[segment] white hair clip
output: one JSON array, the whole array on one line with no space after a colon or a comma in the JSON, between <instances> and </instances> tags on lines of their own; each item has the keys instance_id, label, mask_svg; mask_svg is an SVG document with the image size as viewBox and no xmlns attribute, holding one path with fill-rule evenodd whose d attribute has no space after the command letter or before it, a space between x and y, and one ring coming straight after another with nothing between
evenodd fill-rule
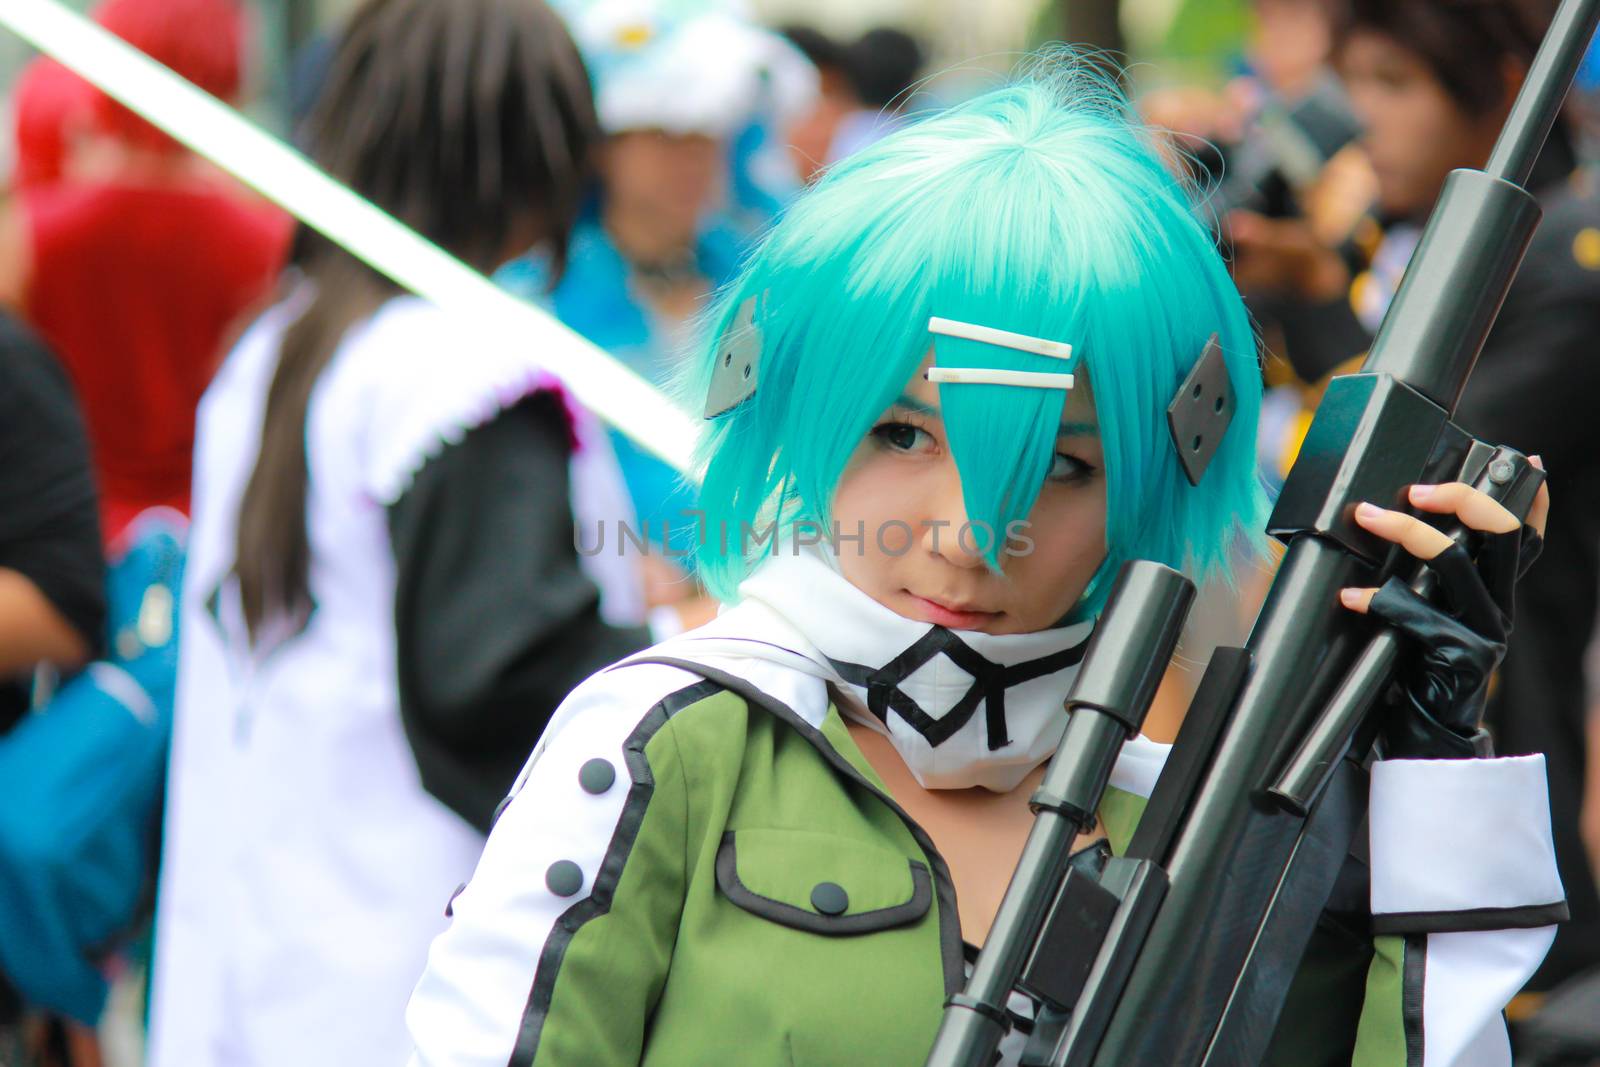
<instances>
[{"instance_id":1,"label":"white hair clip","mask_svg":"<svg viewBox=\"0 0 1600 1067\"><path fill-rule=\"evenodd\" d=\"M1070 373L1050 372L1033 372L999 369L977 368L952 368L930 367L925 374L926 380L933 383L1006 385L1039 388L1072 389L1075 377Z\"/></svg>"},{"instance_id":2,"label":"white hair clip","mask_svg":"<svg viewBox=\"0 0 1600 1067\"><path fill-rule=\"evenodd\" d=\"M1066 343L940 317L931 317L928 326L929 333L984 343L1065 361L1072 359L1072 347ZM933 367L926 372L926 379L933 383L1006 385L1039 388L1072 389L1075 377L1069 372L1043 372L985 368L963 368Z\"/></svg>"},{"instance_id":3,"label":"white hair clip","mask_svg":"<svg viewBox=\"0 0 1600 1067\"><path fill-rule=\"evenodd\" d=\"M980 325L938 317L931 317L928 326L929 333L960 338L1031 353L1042 356L1064 360L1072 359L1072 346L1065 343Z\"/></svg>"}]
</instances>

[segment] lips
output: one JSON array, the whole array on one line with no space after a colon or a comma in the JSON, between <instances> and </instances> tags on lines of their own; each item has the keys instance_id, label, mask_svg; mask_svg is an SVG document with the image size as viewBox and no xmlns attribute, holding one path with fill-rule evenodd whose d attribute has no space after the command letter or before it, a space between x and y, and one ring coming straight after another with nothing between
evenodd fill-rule
<instances>
[{"instance_id":1,"label":"lips","mask_svg":"<svg viewBox=\"0 0 1600 1067\"><path fill-rule=\"evenodd\" d=\"M923 621L953 629L975 630L994 620L1001 612L983 610L962 602L926 597L911 593L907 589L906 594L912 602L914 609Z\"/></svg>"}]
</instances>

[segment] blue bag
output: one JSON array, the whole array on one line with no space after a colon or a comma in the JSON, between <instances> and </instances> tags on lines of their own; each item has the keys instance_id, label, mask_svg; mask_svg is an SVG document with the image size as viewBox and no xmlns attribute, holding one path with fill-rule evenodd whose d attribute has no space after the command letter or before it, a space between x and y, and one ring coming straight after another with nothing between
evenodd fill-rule
<instances>
[{"instance_id":1,"label":"blue bag","mask_svg":"<svg viewBox=\"0 0 1600 1067\"><path fill-rule=\"evenodd\" d=\"M177 607L183 561L184 522L176 513L150 512L130 527L129 550L111 567L108 579L109 652L106 659L91 664L0 739L0 970L30 1006L51 1010L90 1025L99 1018L108 987L99 962L139 917L153 881L177 667Z\"/></svg>"}]
</instances>

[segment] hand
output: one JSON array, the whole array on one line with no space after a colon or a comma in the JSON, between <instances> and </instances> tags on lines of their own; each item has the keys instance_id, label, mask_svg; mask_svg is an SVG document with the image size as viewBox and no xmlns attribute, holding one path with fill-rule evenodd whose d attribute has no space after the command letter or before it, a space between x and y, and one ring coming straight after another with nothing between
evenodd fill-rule
<instances>
[{"instance_id":1,"label":"hand","mask_svg":"<svg viewBox=\"0 0 1600 1067\"><path fill-rule=\"evenodd\" d=\"M1325 303L1343 296L1349 285L1349 272L1338 253L1320 242L1307 221L1295 218L1269 218L1249 211L1237 210L1229 213L1224 221L1224 237L1232 248L1231 270L1236 284L1244 292L1282 292L1311 303Z\"/></svg>"},{"instance_id":2,"label":"hand","mask_svg":"<svg viewBox=\"0 0 1600 1067\"><path fill-rule=\"evenodd\" d=\"M1476 754L1486 682L1503 657L1512 625L1514 586L1539 553L1549 505L1548 486L1541 487L1524 526L1498 502L1460 482L1441 485L1413 485L1407 497L1418 510L1455 516L1467 528L1484 534L1476 561L1446 535L1414 516L1364 503L1354 516L1360 526L1424 561L1437 578L1444 607L1423 599L1398 578L1391 577L1382 588L1348 588L1341 591L1341 602L1351 610L1383 619L1405 639L1412 655L1399 672L1399 707L1393 709L1383 729L1388 756L1403 758L1465 758Z\"/></svg>"},{"instance_id":3,"label":"hand","mask_svg":"<svg viewBox=\"0 0 1600 1067\"><path fill-rule=\"evenodd\" d=\"M1162 132L1187 151L1201 142L1218 142L1229 145L1238 143L1243 137L1250 118L1260 106L1261 90L1247 79L1238 79L1220 91L1193 86L1184 86L1153 90L1140 95L1136 104L1145 125Z\"/></svg>"},{"instance_id":4,"label":"hand","mask_svg":"<svg viewBox=\"0 0 1600 1067\"><path fill-rule=\"evenodd\" d=\"M17 571L0 566L0 681L22 677L42 663L70 669L80 666L88 657L90 645L61 611L29 577Z\"/></svg>"}]
</instances>

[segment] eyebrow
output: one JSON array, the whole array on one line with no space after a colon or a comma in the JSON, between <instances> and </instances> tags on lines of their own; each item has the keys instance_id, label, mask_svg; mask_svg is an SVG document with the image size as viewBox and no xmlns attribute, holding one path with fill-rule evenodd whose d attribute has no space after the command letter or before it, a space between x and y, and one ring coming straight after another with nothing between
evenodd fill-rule
<instances>
[{"instance_id":1,"label":"eyebrow","mask_svg":"<svg viewBox=\"0 0 1600 1067\"><path fill-rule=\"evenodd\" d=\"M919 414L939 417L939 410L936 406L928 404L906 394L901 394L892 406L906 409Z\"/></svg>"},{"instance_id":2,"label":"eyebrow","mask_svg":"<svg viewBox=\"0 0 1600 1067\"><path fill-rule=\"evenodd\" d=\"M941 418L939 408L903 393L895 402L893 406L911 411L918 414L935 418ZM1098 435L1098 426L1092 423L1076 422L1063 422L1058 429L1058 437L1092 437Z\"/></svg>"}]
</instances>

